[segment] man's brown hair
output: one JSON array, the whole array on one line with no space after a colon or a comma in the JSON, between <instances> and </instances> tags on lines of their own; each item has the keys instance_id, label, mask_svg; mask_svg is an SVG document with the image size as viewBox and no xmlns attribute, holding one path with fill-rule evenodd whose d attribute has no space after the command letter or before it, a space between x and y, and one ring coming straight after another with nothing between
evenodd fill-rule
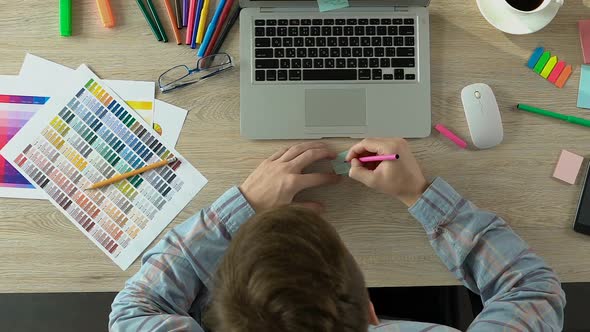
<instances>
[{"instance_id":1,"label":"man's brown hair","mask_svg":"<svg viewBox=\"0 0 590 332\"><path fill-rule=\"evenodd\" d=\"M283 207L259 214L242 226L231 243L218 269L207 321L212 329L219 332L312 331L316 332L347 331L367 331L369 301L362 274L334 228L322 218L310 210L294 207Z\"/></svg>"}]
</instances>

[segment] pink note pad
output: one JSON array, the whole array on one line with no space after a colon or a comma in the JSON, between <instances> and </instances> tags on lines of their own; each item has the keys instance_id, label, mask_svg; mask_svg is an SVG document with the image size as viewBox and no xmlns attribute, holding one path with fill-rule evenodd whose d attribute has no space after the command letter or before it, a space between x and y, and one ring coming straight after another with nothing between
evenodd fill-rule
<instances>
[{"instance_id":1,"label":"pink note pad","mask_svg":"<svg viewBox=\"0 0 590 332\"><path fill-rule=\"evenodd\" d=\"M566 150L562 150L557 164L554 172L552 176L556 178L571 184L575 184L575 182L584 159L583 157L575 154Z\"/></svg>"},{"instance_id":2,"label":"pink note pad","mask_svg":"<svg viewBox=\"0 0 590 332\"><path fill-rule=\"evenodd\" d=\"M590 20L582 20L578 22L579 33L584 62L586 64L590 64Z\"/></svg>"}]
</instances>

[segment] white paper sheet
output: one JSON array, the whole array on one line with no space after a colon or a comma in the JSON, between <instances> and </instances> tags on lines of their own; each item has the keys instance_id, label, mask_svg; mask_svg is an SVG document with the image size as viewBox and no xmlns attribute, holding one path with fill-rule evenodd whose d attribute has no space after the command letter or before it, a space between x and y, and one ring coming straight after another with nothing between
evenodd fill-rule
<instances>
[{"instance_id":1,"label":"white paper sheet","mask_svg":"<svg viewBox=\"0 0 590 332\"><path fill-rule=\"evenodd\" d=\"M154 117L154 130L160 134L163 140L172 146L176 146L178 140L187 115L188 111L160 100L156 99Z\"/></svg>"},{"instance_id":2,"label":"white paper sheet","mask_svg":"<svg viewBox=\"0 0 590 332\"><path fill-rule=\"evenodd\" d=\"M18 102L14 100L8 102L5 100L0 102L0 150L5 146L12 137L43 105ZM42 191L37 189L22 176L18 172L11 164L0 155L0 197L34 199L46 199L46 194ZM28 96L47 97L47 89L40 88L23 81L17 76L0 75L0 99L7 98L2 96Z\"/></svg>"},{"instance_id":3,"label":"white paper sheet","mask_svg":"<svg viewBox=\"0 0 590 332\"><path fill-rule=\"evenodd\" d=\"M155 94L155 82L139 81L102 80L108 85L123 99L141 116L149 123L153 125ZM34 80L40 82L37 84L45 84L54 89L60 89L62 85L66 83L75 71L68 67L31 54L27 54L24 61L19 74L20 78L28 80Z\"/></svg>"},{"instance_id":4,"label":"white paper sheet","mask_svg":"<svg viewBox=\"0 0 590 332\"><path fill-rule=\"evenodd\" d=\"M207 183L202 174L197 170L169 144L163 141L147 122L135 114L127 104L85 66L81 66L68 84L61 87L0 152L15 167L32 183L44 190L52 203L82 232L122 269L127 269L142 252ZM179 161L97 190L83 190L91 184L172 156L177 157Z\"/></svg>"}]
</instances>

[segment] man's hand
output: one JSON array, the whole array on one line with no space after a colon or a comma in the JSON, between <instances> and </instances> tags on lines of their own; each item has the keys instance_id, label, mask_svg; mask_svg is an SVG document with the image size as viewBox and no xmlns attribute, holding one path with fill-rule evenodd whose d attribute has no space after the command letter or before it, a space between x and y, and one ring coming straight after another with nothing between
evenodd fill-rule
<instances>
[{"instance_id":1,"label":"man's hand","mask_svg":"<svg viewBox=\"0 0 590 332\"><path fill-rule=\"evenodd\" d=\"M382 139L370 138L362 141L354 146L350 149L346 159L351 162L351 169L349 173L350 177L372 188L389 195L397 198L409 207L413 205L427 188L428 184L416 160L411 152L406 140L397 138L393 139ZM384 161L376 163L371 163L363 164L357 159L364 156L379 155L388 155L390 154L399 154L400 159L395 161Z\"/></svg>"},{"instance_id":2,"label":"man's hand","mask_svg":"<svg viewBox=\"0 0 590 332\"><path fill-rule=\"evenodd\" d=\"M295 195L302 190L318 186L337 183L341 178L335 174L321 173L301 174L304 169L313 163L322 159L336 159L336 153L330 151L324 143L318 142L310 142L296 145L282 149L261 163L239 188L252 207L258 212L275 207L291 203ZM298 204L320 212L324 209L319 202L303 202Z\"/></svg>"}]
</instances>

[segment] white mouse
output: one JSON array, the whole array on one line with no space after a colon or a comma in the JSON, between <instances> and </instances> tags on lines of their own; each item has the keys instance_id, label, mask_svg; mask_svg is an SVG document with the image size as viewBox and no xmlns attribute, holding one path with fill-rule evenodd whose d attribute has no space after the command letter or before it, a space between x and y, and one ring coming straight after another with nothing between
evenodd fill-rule
<instances>
[{"instance_id":1,"label":"white mouse","mask_svg":"<svg viewBox=\"0 0 590 332\"><path fill-rule=\"evenodd\" d=\"M501 143L503 139L503 129L502 122L497 102L494 94L492 90L488 85L481 83L477 83L468 86L463 89L461 93L461 97L464 108L466 118L473 143L477 148L482 149L491 148Z\"/></svg>"}]
</instances>

